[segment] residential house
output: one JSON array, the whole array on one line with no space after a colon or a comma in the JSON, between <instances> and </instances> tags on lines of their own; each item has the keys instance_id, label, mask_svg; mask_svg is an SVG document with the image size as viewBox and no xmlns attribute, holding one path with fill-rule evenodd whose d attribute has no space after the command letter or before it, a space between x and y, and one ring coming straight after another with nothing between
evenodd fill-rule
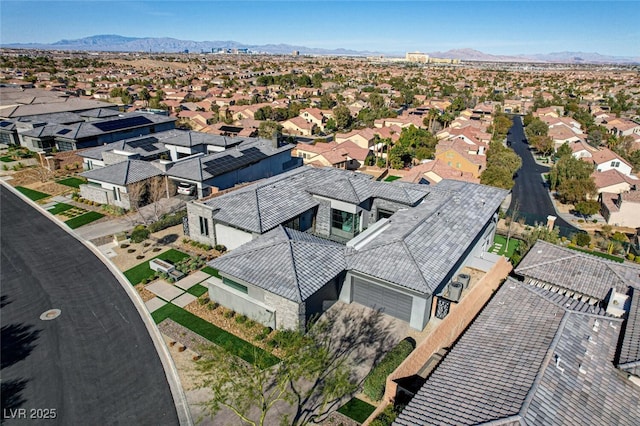
<instances>
[{"instance_id":1,"label":"residential house","mask_svg":"<svg viewBox=\"0 0 640 426\"><path fill-rule=\"evenodd\" d=\"M306 120L307 122L315 124L320 131L324 131L324 126L327 120L321 110L317 108L306 108L299 111L299 116Z\"/></svg>"},{"instance_id":2,"label":"residential house","mask_svg":"<svg viewBox=\"0 0 640 426\"><path fill-rule=\"evenodd\" d=\"M173 181L193 184L196 188L196 194L199 198L207 196L213 192L230 188L236 185L270 177L293 169L302 165L300 159L291 156L294 145L284 145L280 146L274 141L262 139L249 139L223 151L206 154L197 154L171 162L161 162L164 173Z\"/></svg>"},{"instance_id":3,"label":"residential house","mask_svg":"<svg viewBox=\"0 0 640 426\"><path fill-rule=\"evenodd\" d=\"M283 127L283 132L293 135L307 136L311 136L315 131L317 127L315 123L309 122L302 117L298 116L287 120L281 123Z\"/></svg>"},{"instance_id":4,"label":"residential house","mask_svg":"<svg viewBox=\"0 0 640 426\"><path fill-rule=\"evenodd\" d=\"M368 128L353 130L347 133L336 133L334 138L336 143L340 144L347 141L350 141L358 146L363 149L368 149L372 147L375 140L376 130Z\"/></svg>"},{"instance_id":5,"label":"residential house","mask_svg":"<svg viewBox=\"0 0 640 426\"><path fill-rule=\"evenodd\" d=\"M488 304L428 376L414 376L420 382L417 392L408 389L397 394L396 401L401 402L415 394L393 424L400 426L413 426L419 424L471 425L476 424L540 425L547 424L635 424L640 416L640 332L640 268L626 263L620 264L543 242L539 240L515 270L525 281L509 278L496 293Z\"/></svg>"},{"instance_id":6,"label":"residential house","mask_svg":"<svg viewBox=\"0 0 640 426\"><path fill-rule=\"evenodd\" d=\"M631 176L632 172L632 166L627 161L611 150L607 148L601 148L591 153L591 156L585 156L581 157L582 160L593 164L597 171L605 171L615 169L628 176Z\"/></svg>"},{"instance_id":7,"label":"residential house","mask_svg":"<svg viewBox=\"0 0 640 426\"><path fill-rule=\"evenodd\" d=\"M617 194L634 190L640 189L640 180L636 178L622 174L617 169L611 169L606 171L595 171L591 176L595 183L598 193L606 193Z\"/></svg>"},{"instance_id":8,"label":"residential house","mask_svg":"<svg viewBox=\"0 0 640 426\"><path fill-rule=\"evenodd\" d=\"M471 183L480 183L480 179L472 174L455 168L449 165L440 159L436 159L425 162L413 167L408 171L394 171L394 173L402 173L403 175L400 181L415 183L430 184L436 184L445 179L458 180Z\"/></svg>"},{"instance_id":9,"label":"residential house","mask_svg":"<svg viewBox=\"0 0 640 426\"><path fill-rule=\"evenodd\" d=\"M125 159L123 154L121 161L81 173L80 175L87 179L88 183L79 186L81 197L103 204L107 204L128 209L135 208L137 203L143 202L143 200L138 200L136 195L133 200L131 194L139 194L143 192L134 189L134 185L147 182L152 178L163 175L162 171L149 162L135 159Z\"/></svg>"},{"instance_id":10,"label":"residential house","mask_svg":"<svg viewBox=\"0 0 640 426\"><path fill-rule=\"evenodd\" d=\"M210 292L252 318L275 328L303 328L311 305L313 313L336 300L380 308L386 314L401 319L420 331L431 318L433 295L441 291L463 267L471 265L486 271L495 259L487 251L492 244L499 205L508 192L499 189L453 181L443 181L434 188L424 185L377 182L364 175L332 168L316 169L305 167L204 201L188 203L190 238L211 244L223 244L232 249L230 253L211 262L223 279L209 279ZM320 242L317 237L346 244L341 251L326 241ZM291 276L292 266L278 267L282 264L295 265L295 276ZM460 208L463 198L466 208ZM304 248L300 241L308 243ZM255 268L262 272L250 272Z\"/></svg>"},{"instance_id":11,"label":"residential house","mask_svg":"<svg viewBox=\"0 0 640 426\"><path fill-rule=\"evenodd\" d=\"M601 213L608 224L623 227L636 228L640 228L640 191L635 190L616 194L604 192L600 193Z\"/></svg>"},{"instance_id":12,"label":"residential house","mask_svg":"<svg viewBox=\"0 0 640 426\"><path fill-rule=\"evenodd\" d=\"M613 118L607 120L603 125L608 129L611 134L617 137L628 136L634 134L640 134L640 124L633 121L622 118Z\"/></svg>"},{"instance_id":13,"label":"residential house","mask_svg":"<svg viewBox=\"0 0 640 426\"><path fill-rule=\"evenodd\" d=\"M436 147L435 158L440 160L449 166L461 171L469 173L475 178L479 178L486 167L486 144L471 144L460 138L455 138L439 141Z\"/></svg>"},{"instance_id":14,"label":"residential house","mask_svg":"<svg viewBox=\"0 0 640 426\"><path fill-rule=\"evenodd\" d=\"M352 170L356 170L366 165L366 159L373 154L369 149L362 148L348 139L347 141L340 143L333 142L327 143L306 144L300 143L296 146L296 155L303 159L304 164L323 167L328 166Z\"/></svg>"}]
</instances>

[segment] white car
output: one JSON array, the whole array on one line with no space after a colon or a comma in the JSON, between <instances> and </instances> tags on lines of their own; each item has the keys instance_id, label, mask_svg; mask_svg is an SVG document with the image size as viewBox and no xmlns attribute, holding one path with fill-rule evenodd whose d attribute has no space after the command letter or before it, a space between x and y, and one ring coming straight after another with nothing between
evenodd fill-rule
<instances>
[{"instance_id":1,"label":"white car","mask_svg":"<svg viewBox=\"0 0 640 426\"><path fill-rule=\"evenodd\" d=\"M195 185L188 183L184 182L180 182L177 186L177 193L180 194L189 195L193 195L195 191Z\"/></svg>"}]
</instances>

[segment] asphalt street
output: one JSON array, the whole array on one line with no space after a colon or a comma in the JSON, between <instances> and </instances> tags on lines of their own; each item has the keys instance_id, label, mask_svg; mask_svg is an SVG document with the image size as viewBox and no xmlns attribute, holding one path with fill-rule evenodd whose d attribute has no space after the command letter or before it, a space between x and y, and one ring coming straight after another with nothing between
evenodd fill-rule
<instances>
[{"instance_id":1,"label":"asphalt street","mask_svg":"<svg viewBox=\"0 0 640 426\"><path fill-rule=\"evenodd\" d=\"M83 425L89 424L164 425L178 424L178 416L163 367L152 340L136 308L119 282L109 270L91 251L37 210L3 187L0 191L0 240L1 244L0 287L2 335L1 339L2 419L5 424L40 424ZM51 309L60 309L60 315L56 319L40 320L41 314Z\"/></svg>"},{"instance_id":2,"label":"asphalt street","mask_svg":"<svg viewBox=\"0 0 640 426\"><path fill-rule=\"evenodd\" d=\"M513 124L507 136L507 141L522 160L522 166L514 180L515 184L512 190L512 197L509 211L513 211L519 201L518 211L520 217L524 217L527 224L532 225L539 223L546 224L548 215L557 215L549 195L547 186L540 175L549 171L548 167L536 164L525 135L523 125L520 117L516 115L513 119ZM560 229L560 234L566 236L580 231L558 216L555 223Z\"/></svg>"}]
</instances>

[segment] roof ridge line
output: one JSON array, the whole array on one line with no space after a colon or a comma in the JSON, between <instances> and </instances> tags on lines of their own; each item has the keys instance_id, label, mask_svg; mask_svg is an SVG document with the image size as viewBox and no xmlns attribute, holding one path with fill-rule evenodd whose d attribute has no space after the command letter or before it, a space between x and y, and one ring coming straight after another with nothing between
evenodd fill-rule
<instances>
[{"instance_id":1,"label":"roof ridge line","mask_svg":"<svg viewBox=\"0 0 640 426\"><path fill-rule=\"evenodd\" d=\"M256 212L258 221L258 228L261 234L262 232L263 234L262 219L261 221L260 205L258 197L258 188L260 187L256 187L253 192L255 197L256 208Z\"/></svg>"},{"instance_id":2,"label":"roof ridge line","mask_svg":"<svg viewBox=\"0 0 640 426\"><path fill-rule=\"evenodd\" d=\"M539 368L535 378L530 387L518 413L521 417L525 418L530 405L535 395L535 390L540 383L548 367L566 324L572 312L564 308L564 313L553 339L549 345L547 352ZM552 303L549 300L548 303Z\"/></svg>"},{"instance_id":3,"label":"roof ridge line","mask_svg":"<svg viewBox=\"0 0 640 426\"><path fill-rule=\"evenodd\" d=\"M409 256L410 259L413 264L419 273L420 276L422 280L425 285L425 291L429 291L428 283L425 278L423 273L415 259L404 238L400 241L403 247Z\"/></svg>"},{"instance_id":4,"label":"roof ridge line","mask_svg":"<svg viewBox=\"0 0 640 426\"><path fill-rule=\"evenodd\" d=\"M301 292L299 279L298 276L298 270L297 272L295 257L293 251L293 247L292 242L289 238L287 241L289 247L289 251L291 258L291 266L293 270L293 274L296 293L298 297L301 302L303 301Z\"/></svg>"}]
</instances>

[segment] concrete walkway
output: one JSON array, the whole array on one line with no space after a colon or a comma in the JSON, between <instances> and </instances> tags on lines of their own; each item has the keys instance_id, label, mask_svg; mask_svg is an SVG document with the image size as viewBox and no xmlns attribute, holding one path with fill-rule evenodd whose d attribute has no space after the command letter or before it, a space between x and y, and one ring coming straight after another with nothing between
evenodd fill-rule
<instances>
[{"instance_id":1,"label":"concrete walkway","mask_svg":"<svg viewBox=\"0 0 640 426\"><path fill-rule=\"evenodd\" d=\"M139 213L131 213L125 216L102 221L80 227L75 232L85 240L93 240L101 237L108 236L127 231L139 224L145 223L141 216L149 218L154 216L153 211L154 205L148 205L141 208ZM175 197L167 199L163 199L159 201L160 205L158 208L158 215L174 212L181 209L185 206L185 201Z\"/></svg>"}]
</instances>

